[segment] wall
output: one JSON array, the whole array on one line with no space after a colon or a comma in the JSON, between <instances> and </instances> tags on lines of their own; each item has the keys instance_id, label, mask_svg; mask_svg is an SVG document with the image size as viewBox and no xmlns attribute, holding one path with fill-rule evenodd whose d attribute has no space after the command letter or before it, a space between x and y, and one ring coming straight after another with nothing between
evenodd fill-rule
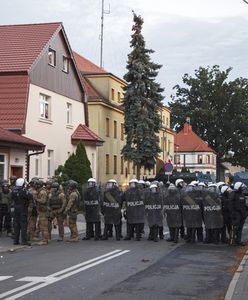
<instances>
[{"instance_id":1,"label":"wall","mask_svg":"<svg viewBox=\"0 0 248 300\"><path fill-rule=\"evenodd\" d=\"M52 167L52 176L55 169L61 164L63 164L68 157L76 148L71 143L71 135L80 123L85 124L84 113L84 104L32 84L30 85L26 123L26 132L25 136L37 140L46 145L45 154L39 155L40 163L39 161L40 171L38 176L47 180L48 174L48 150L53 150ZM49 121L40 118L39 97L40 92L41 93L51 97L51 120ZM66 123L66 103L72 103L72 125L67 127ZM32 155L30 162L30 178L36 175L35 172L35 157Z\"/></svg>"}]
</instances>

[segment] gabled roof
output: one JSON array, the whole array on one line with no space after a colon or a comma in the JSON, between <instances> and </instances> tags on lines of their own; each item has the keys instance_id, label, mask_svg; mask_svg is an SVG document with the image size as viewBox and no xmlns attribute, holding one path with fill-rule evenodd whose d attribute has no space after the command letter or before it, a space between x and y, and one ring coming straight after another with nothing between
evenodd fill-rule
<instances>
[{"instance_id":1,"label":"gabled roof","mask_svg":"<svg viewBox=\"0 0 248 300\"><path fill-rule=\"evenodd\" d=\"M86 78L82 76L82 79L85 90L86 93L89 101L93 99L96 100L96 99L100 99L102 98L101 96L94 88L87 79L88 78Z\"/></svg>"},{"instance_id":2,"label":"gabled roof","mask_svg":"<svg viewBox=\"0 0 248 300\"><path fill-rule=\"evenodd\" d=\"M78 67L81 73L86 74L108 74L108 72L104 70L105 69L99 67L95 64L77 53L77 52L74 51L74 57L76 61Z\"/></svg>"},{"instance_id":3,"label":"gabled roof","mask_svg":"<svg viewBox=\"0 0 248 300\"><path fill-rule=\"evenodd\" d=\"M175 135L175 144L177 148L177 152L215 152L212 148L208 146L207 142L203 141L192 129L192 127L189 123L185 123L183 128L180 132Z\"/></svg>"},{"instance_id":4,"label":"gabled roof","mask_svg":"<svg viewBox=\"0 0 248 300\"><path fill-rule=\"evenodd\" d=\"M0 148L1 146L16 147L21 147L22 149L31 150L40 150L44 148L46 146L45 145L29 138L19 135L10 131L4 129L0 127Z\"/></svg>"},{"instance_id":5,"label":"gabled roof","mask_svg":"<svg viewBox=\"0 0 248 300\"><path fill-rule=\"evenodd\" d=\"M12 25L6 25L0 26L0 72L15 72L28 71L38 58L42 51L47 45L53 36L61 29L62 23L59 22L55 23L34 24Z\"/></svg>"},{"instance_id":6,"label":"gabled roof","mask_svg":"<svg viewBox=\"0 0 248 300\"><path fill-rule=\"evenodd\" d=\"M24 126L24 121L25 123L24 117L26 113L27 105L28 94L29 82L29 77L26 75L17 75L1 76L0 74L0 127L7 129L16 129L21 130Z\"/></svg>"},{"instance_id":7,"label":"gabled roof","mask_svg":"<svg viewBox=\"0 0 248 300\"><path fill-rule=\"evenodd\" d=\"M82 140L88 142L93 142L99 145L102 145L104 142L104 140L102 139L85 125L81 124L80 123L74 132L71 137L72 142L76 142Z\"/></svg>"}]
</instances>

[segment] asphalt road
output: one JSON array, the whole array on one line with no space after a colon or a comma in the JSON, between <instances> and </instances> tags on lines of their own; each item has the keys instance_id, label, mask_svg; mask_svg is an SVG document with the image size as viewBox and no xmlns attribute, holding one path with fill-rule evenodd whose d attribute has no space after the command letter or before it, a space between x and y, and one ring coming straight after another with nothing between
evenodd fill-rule
<instances>
[{"instance_id":1,"label":"asphalt road","mask_svg":"<svg viewBox=\"0 0 248 300\"><path fill-rule=\"evenodd\" d=\"M224 245L186 244L182 241L176 245L163 240L156 243L144 239L140 242L134 241L117 241L110 239L106 241L82 241L71 244L53 241L47 246L34 247L25 249L12 253L5 253L0 259L0 299L7 299L11 300L18 299L60 299L85 299L117 300L128 299L154 299L158 300L183 299L214 299L218 300L223 298L233 275L230 271L238 262L235 257L240 249L236 247L231 247ZM247 235L247 228L244 234Z\"/></svg>"}]
</instances>

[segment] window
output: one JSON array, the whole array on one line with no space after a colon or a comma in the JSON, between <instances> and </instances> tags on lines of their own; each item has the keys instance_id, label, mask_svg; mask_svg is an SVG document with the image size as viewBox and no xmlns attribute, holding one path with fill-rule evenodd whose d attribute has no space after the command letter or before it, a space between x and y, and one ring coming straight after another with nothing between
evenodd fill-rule
<instances>
[{"instance_id":1,"label":"window","mask_svg":"<svg viewBox=\"0 0 248 300\"><path fill-rule=\"evenodd\" d=\"M94 176L95 172L95 155L93 152L92 154L91 157L92 155L91 160L91 167L93 178L95 175Z\"/></svg>"},{"instance_id":2,"label":"window","mask_svg":"<svg viewBox=\"0 0 248 300\"><path fill-rule=\"evenodd\" d=\"M122 93L118 92L118 101L120 104L121 100L121 94Z\"/></svg>"},{"instance_id":3,"label":"window","mask_svg":"<svg viewBox=\"0 0 248 300\"><path fill-rule=\"evenodd\" d=\"M134 161L133 164L133 175L136 175L136 165Z\"/></svg>"},{"instance_id":4,"label":"window","mask_svg":"<svg viewBox=\"0 0 248 300\"><path fill-rule=\"evenodd\" d=\"M51 49L50 47L49 50L48 55L49 65L54 66L56 66L56 54L55 50Z\"/></svg>"},{"instance_id":5,"label":"window","mask_svg":"<svg viewBox=\"0 0 248 300\"><path fill-rule=\"evenodd\" d=\"M117 138L117 121L114 121L114 138Z\"/></svg>"},{"instance_id":6,"label":"window","mask_svg":"<svg viewBox=\"0 0 248 300\"><path fill-rule=\"evenodd\" d=\"M125 124L121 123L121 139L123 142L124 138L124 125Z\"/></svg>"},{"instance_id":7,"label":"window","mask_svg":"<svg viewBox=\"0 0 248 300\"><path fill-rule=\"evenodd\" d=\"M167 151L167 140L165 136L164 139L164 151Z\"/></svg>"},{"instance_id":8,"label":"window","mask_svg":"<svg viewBox=\"0 0 248 300\"><path fill-rule=\"evenodd\" d=\"M106 136L109 137L110 135L110 129L109 122L109 118L106 118Z\"/></svg>"},{"instance_id":9,"label":"window","mask_svg":"<svg viewBox=\"0 0 248 300\"><path fill-rule=\"evenodd\" d=\"M121 157L121 174L124 174L124 159L125 158Z\"/></svg>"},{"instance_id":10,"label":"window","mask_svg":"<svg viewBox=\"0 0 248 300\"><path fill-rule=\"evenodd\" d=\"M63 56L63 66L62 70L67 73L69 73L69 59L67 57Z\"/></svg>"},{"instance_id":11,"label":"window","mask_svg":"<svg viewBox=\"0 0 248 300\"><path fill-rule=\"evenodd\" d=\"M168 140L168 153L170 153L171 149L171 142L172 141Z\"/></svg>"},{"instance_id":12,"label":"window","mask_svg":"<svg viewBox=\"0 0 248 300\"><path fill-rule=\"evenodd\" d=\"M211 163L211 159L210 155L206 155L206 164L210 164Z\"/></svg>"},{"instance_id":13,"label":"window","mask_svg":"<svg viewBox=\"0 0 248 300\"><path fill-rule=\"evenodd\" d=\"M109 154L106 154L106 174L109 174Z\"/></svg>"},{"instance_id":14,"label":"window","mask_svg":"<svg viewBox=\"0 0 248 300\"><path fill-rule=\"evenodd\" d=\"M39 176L39 175L40 169L39 171L40 167L40 159L39 155L36 155L35 158L35 176Z\"/></svg>"},{"instance_id":15,"label":"window","mask_svg":"<svg viewBox=\"0 0 248 300\"><path fill-rule=\"evenodd\" d=\"M6 178L5 175L5 163L6 165L5 160L5 155L1 154L0 155L0 180L2 181Z\"/></svg>"},{"instance_id":16,"label":"window","mask_svg":"<svg viewBox=\"0 0 248 300\"><path fill-rule=\"evenodd\" d=\"M203 160L202 155L198 155L198 164L202 164L203 162Z\"/></svg>"},{"instance_id":17,"label":"window","mask_svg":"<svg viewBox=\"0 0 248 300\"><path fill-rule=\"evenodd\" d=\"M50 177L53 175L53 150L47 150L47 176Z\"/></svg>"},{"instance_id":18,"label":"window","mask_svg":"<svg viewBox=\"0 0 248 300\"><path fill-rule=\"evenodd\" d=\"M118 156L114 155L114 174L117 174L117 157Z\"/></svg>"},{"instance_id":19,"label":"window","mask_svg":"<svg viewBox=\"0 0 248 300\"><path fill-rule=\"evenodd\" d=\"M66 123L67 125L71 125L72 123L72 105L71 103L67 103L67 107L66 118Z\"/></svg>"},{"instance_id":20,"label":"window","mask_svg":"<svg viewBox=\"0 0 248 300\"><path fill-rule=\"evenodd\" d=\"M130 161L128 161L127 164L127 173L130 174Z\"/></svg>"},{"instance_id":21,"label":"window","mask_svg":"<svg viewBox=\"0 0 248 300\"><path fill-rule=\"evenodd\" d=\"M163 152L164 145L163 141L163 137L161 137L161 149Z\"/></svg>"},{"instance_id":22,"label":"window","mask_svg":"<svg viewBox=\"0 0 248 300\"><path fill-rule=\"evenodd\" d=\"M162 123L165 124L165 116L163 115L162 119Z\"/></svg>"},{"instance_id":23,"label":"window","mask_svg":"<svg viewBox=\"0 0 248 300\"><path fill-rule=\"evenodd\" d=\"M115 98L115 91L112 87L111 92L111 98L114 102Z\"/></svg>"},{"instance_id":24,"label":"window","mask_svg":"<svg viewBox=\"0 0 248 300\"><path fill-rule=\"evenodd\" d=\"M174 159L175 164L180 164L180 155L176 155L175 154Z\"/></svg>"},{"instance_id":25,"label":"window","mask_svg":"<svg viewBox=\"0 0 248 300\"><path fill-rule=\"evenodd\" d=\"M166 125L168 128L169 124L169 118L166 118Z\"/></svg>"},{"instance_id":26,"label":"window","mask_svg":"<svg viewBox=\"0 0 248 300\"><path fill-rule=\"evenodd\" d=\"M40 94L40 117L46 119L50 119L50 97L43 94Z\"/></svg>"}]
</instances>

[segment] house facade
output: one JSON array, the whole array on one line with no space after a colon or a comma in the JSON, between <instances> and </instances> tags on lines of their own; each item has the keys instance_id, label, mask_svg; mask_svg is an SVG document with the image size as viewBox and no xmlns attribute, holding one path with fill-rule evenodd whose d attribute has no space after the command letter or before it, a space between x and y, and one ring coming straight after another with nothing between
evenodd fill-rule
<instances>
[{"instance_id":1,"label":"house facade","mask_svg":"<svg viewBox=\"0 0 248 300\"><path fill-rule=\"evenodd\" d=\"M192 126L186 122L183 129L175 135L175 154L174 163L177 170L180 171L184 168L190 169L190 172L201 172L204 174L209 174L214 182L216 178L216 152L192 130Z\"/></svg>"},{"instance_id":2,"label":"house facade","mask_svg":"<svg viewBox=\"0 0 248 300\"><path fill-rule=\"evenodd\" d=\"M88 101L89 128L92 130L105 141L104 146L97 148L97 180L101 182L105 182L109 179L116 179L119 184L124 186L128 184L129 180L136 177L136 167L133 162L125 161L121 153L122 148L125 144L124 119L124 111L121 103L123 96L123 89L126 85L125 81L97 66L88 60L74 52L75 59L82 76ZM169 128L170 124L170 113L169 109L164 107L161 111L161 119L164 120L163 127L159 134L162 151L159 158L166 162L169 158L173 160L174 154L174 135ZM156 174L156 167L150 171L141 168L141 178L154 177Z\"/></svg>"},{"instance_id":3,"label":"house facade","mask_svg":"<svg viewBox=\"0 0 248 300\"><path fill-rule=\"evenodd\" d=\"M85 139L87 129L83 126L83 131L77 132L77 141L72 138L79 125L87 124L86 102L87 101L80 74L78 70L62 23L45 23L43 24L35 24L4 26L0 26L0 99L2 110L0 118L0 126L4 128L21 134L26 137L38 140L47 147L43 153L33 153L30 157L30 177L36 176L45 179L52 177L56 168L65 162L69 155L73 153L79 140L83 140L91 165L96 166L96 147L102 143L98 137L92 140Z\"/></svg>"}]
</instances>

